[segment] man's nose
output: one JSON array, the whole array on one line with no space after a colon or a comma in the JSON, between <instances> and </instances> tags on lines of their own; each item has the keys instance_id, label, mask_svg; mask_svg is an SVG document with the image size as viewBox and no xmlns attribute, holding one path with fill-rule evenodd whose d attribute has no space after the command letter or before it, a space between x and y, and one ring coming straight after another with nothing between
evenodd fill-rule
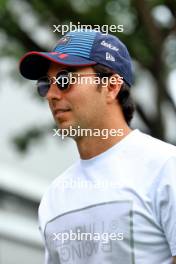
<instances>
[{"instance_id":1,"label":"man's nose","mask_svg":"<svg viewBox=\"0 0 176 264\"><path fill-rule=\"evenodd\" d=\"M53 82L50 86L50 87L47 93L46 98L48 100L50 100L54 98L61 99L63 95L62 91L58 88L57 83L54 84Z\"/></svg>"}]
</instances>

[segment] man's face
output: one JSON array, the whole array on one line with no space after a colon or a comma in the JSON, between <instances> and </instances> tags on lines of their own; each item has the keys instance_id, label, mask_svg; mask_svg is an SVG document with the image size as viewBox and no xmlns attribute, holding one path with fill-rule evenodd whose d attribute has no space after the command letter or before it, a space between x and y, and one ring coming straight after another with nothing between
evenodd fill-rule
<instances>
[{"instance_id":1,"label":"man's face","mask_svg":"<svg viewBox=\"0 0 176 264\"><path fill-rule=\"evenodd\" d=\"M68 128L71 126L74 128L78 128L79 125L81 129L82 128L100 128L104 116L106 112L106 102L105 98L104 89L98 90L97 88L97 84L87 84L84 82L80 84L71 84L67 90L62 91L58 89L57 84L52 84L48 92L46 97L49 103L50 108L53 114L55 120L61 129L64 128ZM51 63L48 73L48 77L55 77L59 71L68 68L59 65L55 63ZM92 67L83 67L81 68L76 68L75 71L80 74L91 73L95 73ZM95 74L90 77L95 78Z\"/></svg>"}]
</instances>

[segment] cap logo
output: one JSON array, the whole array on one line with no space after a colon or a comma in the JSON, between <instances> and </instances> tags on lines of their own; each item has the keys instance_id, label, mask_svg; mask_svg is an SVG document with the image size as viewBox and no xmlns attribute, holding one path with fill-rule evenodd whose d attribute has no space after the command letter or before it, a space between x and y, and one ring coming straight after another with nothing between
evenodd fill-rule
<instances>
[{"instance_id":1,"label":"cap logo","mask_svg":"<svg viewBox=\"0 0 176 264\"><path fill-rule=\"evenodd\" d=\"M71 37L70 36L67 36L63 37L57 42L57 46L60 45L64 45L68 44L71 39Z\"/></svg>"},{"instance_id":2,"label":"cap logo","mask_svg":"<svg viewBox=\"0 0 176 264\"><path fill-rule=\"evenodd\" d=\"M106 52L106 60L109 61L115 61L114 55L113 57L109 52Z\"/></svg>"},{"instance_id":3,"label":"cap logo","mask_svg":"<svg viewBox=\"0 0 176 264\"><path fill-rule=\"evenodd\" d=\"M105 47L115 51L119 51L119 48L116 47L110 43L107 43L104 39L100 44Z\"/></svg>"},{"instance_id":4,"label":"cap logo","mask_svg":"<svg viewBox=\"0 0 176 264\"><path fill-rule=\"evenodd\" d=\"M58 58L64 59L69 56L67 55L69 54L65 54L63 53L57 56L60 57Z\"/></svg>"}]
</instances>

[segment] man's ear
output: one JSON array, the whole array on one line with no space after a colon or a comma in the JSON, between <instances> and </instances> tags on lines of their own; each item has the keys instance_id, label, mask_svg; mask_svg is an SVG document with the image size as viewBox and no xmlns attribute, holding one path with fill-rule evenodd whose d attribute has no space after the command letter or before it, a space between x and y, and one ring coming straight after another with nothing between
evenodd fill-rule
<instances>
[{"instance_id":1,"label":"man's ear","mask_svg":"<svg viewBox=\"0 0 176 264\"><path fill-rule=\"evenodd\" d=\"M108 91L107 96L107 102L110 103L115 102L113 101L117 99L116 98L120 90L123 83L123 77L122 77L117 74L112 75L109 79L109 82L107 87Z\"/></svg>"}]
</instances>

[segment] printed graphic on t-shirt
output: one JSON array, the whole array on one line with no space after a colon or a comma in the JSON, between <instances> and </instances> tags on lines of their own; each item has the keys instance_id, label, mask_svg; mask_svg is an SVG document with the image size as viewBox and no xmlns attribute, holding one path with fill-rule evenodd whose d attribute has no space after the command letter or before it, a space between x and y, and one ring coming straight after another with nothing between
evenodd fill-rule
<instances>
[{"instance_id":1,"label":"printed graphic on t-shirt","mask_svg":"<svg viewBox=\"0 0 176 264\"><path fill-rule=\"evenodd\" d=\"M45 234L46 243L52 260L51 261L52 264L109 264L107 263L116 264L134 264L133 237L133 226L132 203L131 201L114 201L110 202L93 205L66 213L55 218L46 225Z\"/></svg>"}]
</instances>

